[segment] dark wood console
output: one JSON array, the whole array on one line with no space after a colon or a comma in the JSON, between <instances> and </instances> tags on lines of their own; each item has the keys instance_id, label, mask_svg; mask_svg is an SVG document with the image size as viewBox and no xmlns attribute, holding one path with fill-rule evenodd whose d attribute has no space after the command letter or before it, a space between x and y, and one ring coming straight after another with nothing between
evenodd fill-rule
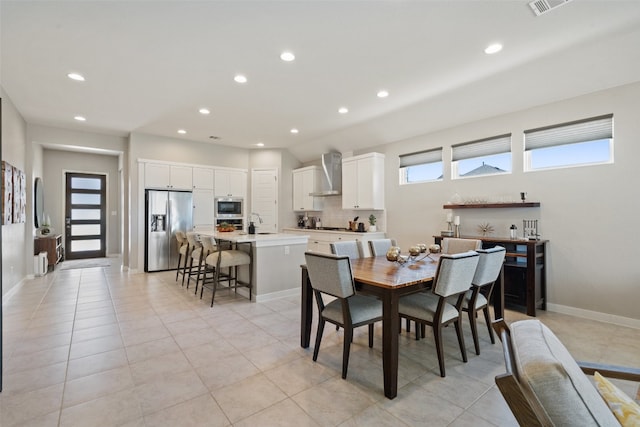
<instances>
[{"instance_id":1,"label":"dark wood console","mask_svg":"<svg viewBox=\"0 0 640 427\"><path fill-rule=\"evenodd\" d=\"M537 308L546 310L546 246L547 240L514 240L507 238L501 238L470 236L461 236L463 238L483 240L483 248L490 248L496 246L502 246L506 248L506 255L502 283L504 291L504 302L509 305L524 309L527 315L535 316ZM435 242L440 244L444 237L434 236ZM496 292L493 297L497 297Z\"/></svg>"},{"instance_id":2,"label":"dark wood console","mask_svg":"<svg viewBox=\"0 0 640 427\"><path fill-rule=\"evenodd\" d=\"M53 270L57 264L61 261L63 252L62 241L62 235L53 235L49 236L40 236L35 238L34 243L34 256L43 251L47 252L49 270Z\"/></svg>"}]
</instances>

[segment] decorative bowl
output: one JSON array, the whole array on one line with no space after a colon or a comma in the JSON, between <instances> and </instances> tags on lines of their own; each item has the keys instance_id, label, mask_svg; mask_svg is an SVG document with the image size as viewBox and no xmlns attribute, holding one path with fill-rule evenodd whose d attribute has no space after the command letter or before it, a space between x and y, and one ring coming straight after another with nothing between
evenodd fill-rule
<instances>
[{"instance_id":1,"label":"decorative bowl","mask_svg":"<svg viewBox=\"0 0 640 427\"><path fill-rule=\"evenodd\" d=\"M428 248L430 253L440 253L441 249L440 245L436 244L430 244Z\"/></svg>"}]
</instances>

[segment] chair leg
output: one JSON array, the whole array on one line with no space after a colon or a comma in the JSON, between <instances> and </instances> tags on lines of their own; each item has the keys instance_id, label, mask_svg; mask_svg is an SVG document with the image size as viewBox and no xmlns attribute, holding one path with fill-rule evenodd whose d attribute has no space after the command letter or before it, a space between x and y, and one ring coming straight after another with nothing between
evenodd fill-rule
<instances>
[{"instance_id":1,"label":"chair leg","mask_svg":"<svg viewBox=\"0 0 640 427\"><path fill-rule=\"evenodd\" d=\"M177 283L178 279L180 271L180 263L182 256L182 255L180 252L179 255L177 266L178 266L176 270L176 281Z\"/></svg>"},{"instance_id":2,"label":"chair leg","mask_svg":"<svg viewBox=\"0 0 640 427\"><path fill-rule=\"evenodd\" d=\"M417 322L416 321L415 330L415 340L418 341L421 339L421 325Z\"/></svg>"},{"instance_id":3,"label":"chair leg","mask_svg":"<svg viewBox=\"0 0 640 427\"><path fill-rule=\"evenodd\" d=\"M374 335L374 324L372 323L368 325L369 339L369 348L371 348L373 347Z\"/></svg>"},{"instance_id":4,"label":"chair leg","mask_svg":"<svg viewBox=\"0 0 640 427\"><path fill-rule=\"evenodd\" d=\"M435 325L434 323L433 327L434 339L436 345L436 349L437 353L440 372L441 377L445 377L445 371L444 358L442 336L442 324Z\"/></svg>"},{"instance_id":5,"label":"chair leg","mask_svg":"<svg viewBox=\"0 0 640 427\"><path fill-rule=\"evenodd\" d=\"M478 335L477 326L476 315L476 311L473 309L469 308L468 314L471 330L474 343L475 350L477 355L480 355L480 351Z\"/></svg>"},{"instance_id":6,"label":"chair leg","mask_svg":"<svg viewBox=\"0 0 640 427\"><path fill-rule=\"evenodd\" d=\"M467 363L467 357L463 334L462 329L462 318L460 315L457 320L454 323L459 344L462 356L463 361Z\"/></svg>"},{"instance_id":7,"label":"chair leg","mask_svg":"<svg viewBox=\"0 0 640 427\"><path fill-rule=\"evenodd\" d=\"M342 378L346 380L349 358L350 351L350 347L353 337L353 328L345 327L344 330L343 356L342 374Z\"/></svg>"},{"instance_id":8,"label":"chair leg","mask_svg":"<svg viewBox=\"0 0 640 427\"><path fill-rule=\"evenodd\" d=\"M411 323L410 319L406 318L405 321L406 319L406 330L409 334L411 331Z\"/></svg>"},{"instance_id":9,"label":"chair leg","mask_svg":"<svg viewBox=\"0 0 640 427\"><path fill-rule=\"evenodd\" d=\"M186 276L187 264L188 259L191 259L190 254L187 250L187 253L184 258L184 264L182 270L182 281L181 286L184 286L185 276Z\"/></svg>"},{"instance_id":10,"label":"chair leg","mask_svg":"<svg viewBox=\"0 0 640 427\"><path fill-rule=\"evenodd\" d=\"M190 284L191 275L192 275L193 262L193 258L191 257L190 256L189 270L187 274L188 276L187 280L187 284L186 288L188 289Z\"/></svg>"},{"instance_id":11,"label":"chair leg","mask_svg":"<svg viewBox=\"0 0 640 427\"><path fill-rule=\"evenodd\" d=\"M318 325L316 335L315 345L313 355L313 361L317 361L319 350L325 324L325 320L321 317L318 322Z\"/></svg>"},{"instance_id":12,"label":"chair leg","mask_svg":"<svg viewBox=\"0 0 640 427\"><path fill-rule=\"evenodd\" d=\"M490 339L492 344L495 344L495 340L492 327L491 328L491 323L489 310L488 306L483 307L483 311L486 323L488 328Z\"/></svg>"}]
</instances>

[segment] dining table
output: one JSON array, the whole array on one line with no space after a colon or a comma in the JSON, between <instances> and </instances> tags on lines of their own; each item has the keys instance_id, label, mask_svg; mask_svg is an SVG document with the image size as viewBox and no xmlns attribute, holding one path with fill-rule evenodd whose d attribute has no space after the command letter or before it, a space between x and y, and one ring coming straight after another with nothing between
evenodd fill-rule
<instances>
[{"instance_id":1,"label":"dining table","mask_svg":"<svg viewBox=\"0 0 640 427\"><path fill-rule=\"evenodd\" d=\"M399 350L399 337L400 323L398 302L401 296L421 291L430 288L435 277L439 260L441 254L430 254L402 264L389 261L385 256L351 259L351 267L356 289L360 292L376 296L381 300L383 308L382 331L382 348L384 391L385 396L390 399L394 399L397 395ZM313 313L313 292L306 266L302 264L301 303L301 347L308 348L310 344L311 328ZM503 297L502 274L494 289L494 296L499 295L494 300L494 318L502 318L502 305L500 301Z\"/></svg>"}]
</instances>

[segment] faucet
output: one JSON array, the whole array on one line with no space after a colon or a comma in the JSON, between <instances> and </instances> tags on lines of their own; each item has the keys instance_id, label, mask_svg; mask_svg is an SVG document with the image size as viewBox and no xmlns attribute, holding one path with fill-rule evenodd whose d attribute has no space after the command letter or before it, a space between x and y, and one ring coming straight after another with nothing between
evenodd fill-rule
<instances>
[{"instance_id":1,"label":"faucet","mask_svg":"<svg viewBox=\"0 0 640 427\"><path fill-rule=\"evenodd\" d=\"M251 219L254 215L255 216L258 218L260 224L264 223L263 222L263 221L259 214L257 213L252 213L251 212L250 217L250 222L252 222L254 221L251 221Z\"/></svg>"}]
</instances>

